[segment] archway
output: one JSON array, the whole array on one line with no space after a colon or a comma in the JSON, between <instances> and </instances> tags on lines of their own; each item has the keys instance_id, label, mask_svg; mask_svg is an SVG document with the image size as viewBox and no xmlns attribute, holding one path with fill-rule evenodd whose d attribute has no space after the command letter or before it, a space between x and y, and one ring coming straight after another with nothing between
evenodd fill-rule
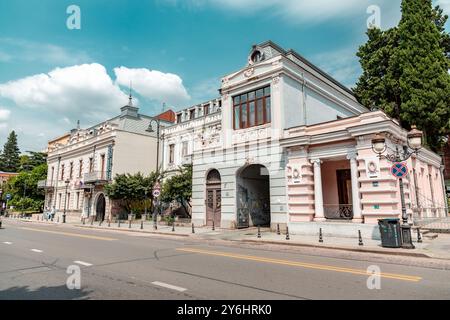
<instances>
[{"instance_id":1,"label":"archway","mask_svg":"<svg viewBox=\"0 0 450 320\"><path fill-rule=\"evenodd\" d=\"M102 194L101 194L97 197L96 204L96 221L104 221L105 217L105 211L106 203L105 196Z\"/></svg>"},{"instance_id":2,"label":"archway","mask_svg":"<svg viewBox=\"0 0 450 320\"><path fill-rule=\"evenodd\" d=\"M238 228L244 228L252 226L270 227L271 220L270 201L270 177L267 168L262 165L257 164L244 167L238 170L236 179L237 183L237 224Z\"/></svg>"},{"instance_id":3,"label":"archway","mask_svg":"<svg viewBox=\"0 0 450 320\"><path fill-rule=\"evenodd\" d=\"M219 172L215 168L208 173L206 181L206 226L212 226L214 221L214 227L220 227L221 223L221 177Z\"/></svg>"}]
</instances>

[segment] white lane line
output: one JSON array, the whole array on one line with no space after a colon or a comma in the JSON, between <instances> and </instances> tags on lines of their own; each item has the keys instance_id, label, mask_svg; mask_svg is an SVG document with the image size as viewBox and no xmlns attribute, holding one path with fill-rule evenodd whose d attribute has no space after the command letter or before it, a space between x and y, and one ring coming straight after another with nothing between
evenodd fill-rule
<instances>
[{"instance_id":1,"label":"white lane line","mask_svg":"<svg viewBox=\"0 0 450 320\"><path fill-rule=\"evenodd\" d=\"M7 245L12 245L12 242L2 242Z\"/></svg>"},{"instance_id":2,"label":"white lane line","mask_svg":"<svg viewBox=\"0 0 450 320\"><path fill-rule=\"evenodd\" d=\"M90 267L88 266L92 266L92 264L82 261L74 261L74 263L85 266Z\"/></svg>"},{"instance_id":3,"label":"white lane line","mask_svg":"<svg viewBox=\"0 0 450 320\"><path fill-rule=\"evenodd\" d=\"M31 249L32 252L41 253L44 251L36 249Z\"/></svg>"},{"instance_id":4,"label":"white lane line","mask_svg":"<svg viewBox=\"0 0 450 320\"><path fill-rule=\"evenodd\" d=\"M176 291L183 292L187 290L188 289L176 286L161 282L155 281L156 282L152 282L152 284L158 286L174 290Z\"/></svg>"}]
</instances>

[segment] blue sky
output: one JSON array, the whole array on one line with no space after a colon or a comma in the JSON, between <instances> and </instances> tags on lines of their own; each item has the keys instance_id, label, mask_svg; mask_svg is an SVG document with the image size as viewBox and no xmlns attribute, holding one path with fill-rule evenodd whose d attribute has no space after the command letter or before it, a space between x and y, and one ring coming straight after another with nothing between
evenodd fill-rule
<instances>
[{"instance_id":1,"label":"blue sky","mask_svg":"<svg viewBox=\"0 0 450 320\"><path fill-rule=\"evenodd\" d=\"M21 151L44 149L47 141L73 128L79 119L84 127L118 114L120 107L126 103L127 85L132 79L139 107L143 113L154 114L160 111L163 102L178 109L217 97L220 77L244 67L251 45L270 39L286 49L294 49L347 86L353 86L360 73L359 65L355 53L359 45L364 43L368 17L367 8L371 5L379 5L382 29L396 24L400 17L400 0L264 0L70 0L16 0L0 2L0 146L4 143L7 134L13 129L18 132ZM69 15L65 12L69 5L77 5L81 10L81 30L69 30L65 24ZM450 13L450 0L438 0L442 7Z\"/></svg>"}]
</instances>

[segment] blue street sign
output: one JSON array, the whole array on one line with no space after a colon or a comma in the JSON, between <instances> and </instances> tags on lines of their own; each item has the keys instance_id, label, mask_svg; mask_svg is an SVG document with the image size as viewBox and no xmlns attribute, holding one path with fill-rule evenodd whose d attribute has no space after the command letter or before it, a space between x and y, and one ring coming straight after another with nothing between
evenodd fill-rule
<instances>
[{"instance_id":1,"label":"blue street sign","mask_svg":"<svg viewBox=\"0 0 450 320\"><path fill-rule=\"evenodd\" d=\"M399 178L403 178L407 175L408 171L408 168L406 164L401 162L397 162L399 163L394 163L394 164L391 168L391 174L395 177L401 179Z\"/></svg>"},{"instance_id":2,"label":"blue street sign","mask_svg":"<svg viewBox=\"0 0 450 320\"><path fill-rule=\"evenodd\" d=\"M11 200L12 197L11 194L6 194L6 198L7 200Z\"/></svg>"}]
</instances>

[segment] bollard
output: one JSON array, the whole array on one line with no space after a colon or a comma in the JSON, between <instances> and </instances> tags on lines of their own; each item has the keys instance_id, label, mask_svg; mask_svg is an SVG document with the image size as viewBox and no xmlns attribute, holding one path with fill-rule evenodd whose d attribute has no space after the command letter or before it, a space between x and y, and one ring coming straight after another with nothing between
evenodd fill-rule
<instances>
[{"instance_id":1,"label":"bollard","mask_svg":"<svg viewBox=\"0 0 450 320\"><path fill-rule=\"evenodd\" d=\"M83 216L82 223L84 226L85 224L85 218Z\"/></svg>"},{"instance_id":2,"label":"bollard","mask_svg":"<svg viewBox=\"0 0 450 320\"><path fill-rule=\"evenodd\" d=\"M172 232L175 232L175 222L173 222L172 225Z\"/></svg>"},{"instance_id":3,"label":"bollard","mask_svg":"<svg viewBox=\"0 0 450 320\"><path fill-rule=\"evenodd\" d=\"M288 226L286 226L286 240L290 240L290 238Z\"/></svg>"},{"instance_id":4,"label":"bollard","mask_svg":"<svg viewBox=\"0 0 450 320\"><path fill-rule=\"evenodd\" d=\"M281 235L280 228L279 224L277 224L277 235Z\"/></svg>"},{"instance_id":5,"label":"bollard","mask_svg":"<svg viewBox=\"0 0 450 320\"><path fill-rule=\"evenodd\" d=\"M108 222L108 227L112 226L111 225L111 219L109 219Z\"/></svg>"},{"instance_id":6,"label":"bollard","mask_svg":"<svg viewBox=\"0 0 450 320\"><path fill-rule=\"evenodd\" d=\"M361 232L362 231L358 230L359 242L359 246L363 246L363 242L361 234Z\"/></svg>"},{"instance_id":7,"label":"bollard","mask_svg":"<svg viewBox=\"0 0 450 320\"><path fill-rule=\"evenodd\" d=\"M94 218L95 217L92 217L91 222L91 224L89 225L93 226Z\"/></svg>"},{"instance_id":8,"label":"bollard","mask_svg":"<svg viewBox=\"0 0 450 320\"><path fill-rule=\"evenodd\" d=\"M195 234L194 224L192 222L192 234Z\"/></svg>"},{"instance_id":9,"label":"bollard","mask_svg":"<svg viewBox=\"0 0 450 320\"><path fill-rule=\"evenodd\" d=\"M2 221L0 219L0 229L2 229Z\"/></svg>"},{"instance_id":10,"label":"bollard","mask_svg":"<svg viewBox=\"0 0 450 320\"><path fill-rule=\"evenodd\" d=\"M418 243L422 243L422 236L421 238L420 228L417 228L417 241Z\"/></svg>"},{"instance_id":11,"label":"bollard","mask_svg":"<svg viewBox=\"0 0 450 320\"><path fill-rule=\"evenodd\" d=\"M323 243L323 239L322 228L320 228L319 233L319 243Z\"/></svg>"},{"instance_id":12,"label":"bollard","mask_svg":"<svg viewBox=\"0 0 450 320\"><path fill-rule=\"evenodd\" d=\"M258 230L257 237L259 240L261 237L261 235L260 226L258 226Z\"/></svg>"},{"instance_id":13,"label":"bollard","mask_svg":"<svg viewBox=\"0 0 450 320\"><path fill-rule=\"evenodd\" d=\"M37 215L37 221L39 221L39 215Z\"/></svg>"},{"instance_id":14,"label":"bollard","mask_svg":"<svg viewBox=\"0 0 450 320\"><path fill-rule=\"evenodd\" d=\"M118 221L118 228L120 228L121 222L120 218Z\"/></svg>"},{"instance_id":15,"label":"bollard","mask_svg":"<svg viewBox=\"0 0 450 320\"><path fill-rule=\"evenodd\" d=\"M215 222L213 219L212 224L212 231L215 231Z\"/></svg>"},{"instance_id":16,"label":"bollard","mask_svg":"<svg viewBox=\"0 0 450 320\"><path fill-rule=\"evenodd\" d=\"M140 229L143 230L144 228L144 223L142 219L141 221L141 225Z\"/></svg>"},{"instance_id":17,"label":"bollard","mask_svg":"<svg viewBox=\"0 0 450 320\"><path fill-rule=\"evenodd\" d=\"M130 219L129 221L129 227L131 230L131 223L132 223Z\"/></svg>"}]
</instances>

